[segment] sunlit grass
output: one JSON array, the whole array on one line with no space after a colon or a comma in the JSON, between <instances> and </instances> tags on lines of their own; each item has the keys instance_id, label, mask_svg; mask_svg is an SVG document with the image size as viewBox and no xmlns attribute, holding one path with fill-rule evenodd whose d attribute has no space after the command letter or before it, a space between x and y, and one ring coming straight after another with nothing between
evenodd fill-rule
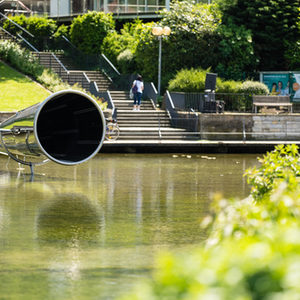
<instances>
[{"instance_id":1,"label":"sunlit grass","mask_svg":"<svg viewBox=\"0 0 300 300\"><path fill-rule=\"evenodd\" d=\"M0 63L0 111L18 111L25 108L42 101L51 94L41 86L35 82L1 62Z\"/></svg>"}]
</instances>

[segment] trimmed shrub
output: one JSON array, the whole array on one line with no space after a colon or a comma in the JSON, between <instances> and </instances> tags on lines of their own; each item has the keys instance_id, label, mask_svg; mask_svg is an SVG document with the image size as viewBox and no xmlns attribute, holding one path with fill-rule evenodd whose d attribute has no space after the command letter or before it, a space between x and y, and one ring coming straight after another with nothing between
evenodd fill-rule
<instances>
[{"instance_id":1,"label":"trimmed shrub","mask_svg":"<svg viewBox=\"0 0 300 300\"><path fill-rule=\"evenodd\" d=\"M239 90L242 84L240 81L228 80L224 80L218 77L217 80L217 85L216 83L217 88L216 92L219 93L237 93Z\"/></svg>"},{"instance_id":2,"label":"trimmed shrub","mask_svg":"<svg viewBox=\"0 0 300 300\"><path fill-rule=\"evenodd\" d=\"M244 82L243 82L239 90L240 93L243 93L247 95L268 95L269 93L268 87L263 83L255 81L246 81Z\"/></svg>"},{"instance_id":3,"label":"trimmed shrub","mask_svg":"<svg viewBox=\"0 0 300 300\"><path fill-rule=\"evenodd\" d=\"M89 54L99 54L101 51L101 47L104 39L110 31L114 30L115 24L112 15L102 12L91 11L86 14L74 18L70 27L70 36L71 42L83 52Z\"/></svg>"},{"instance_id":4,"label":"trimmed shrub","mask_svg":"<svg viewBox=\"0 0 300 300\"><path fill-rule=\"evenodd\" d=\"M173 79L169 81L168 89L171 91L184 92L199 92L203 93L205 89L206 72L210 72L210 70L196 69L192 69L187 70L187 69L180 70ZM237 93L241 86L241 82L235 81L226 81L218 77L216 84L216 93Z\"/></svg>"},{"instance_id":5,"label":"trimmed shrub","mask_svg":"<svg viewBox=\"0 0 300 300\"><path fill-rule=\"evenodd\" d=\"M183 69L177 72L177 73L174 79L170 80L169 83L168 89L171 91L182 92L204 92L205 86L205 81L207 70L197 69L193 69L194 68L187 70L188 69Z\"/></svg>"}]
</instances>

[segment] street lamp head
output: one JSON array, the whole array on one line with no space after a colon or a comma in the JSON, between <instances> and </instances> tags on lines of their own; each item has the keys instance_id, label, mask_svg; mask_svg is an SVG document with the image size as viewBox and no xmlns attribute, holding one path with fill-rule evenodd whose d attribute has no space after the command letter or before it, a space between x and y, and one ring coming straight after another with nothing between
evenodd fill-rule
<instances>
[{"instance_id":1,"label":"street lamp head","mask_svg":"<svg viewBox=\"0 0 300 300\"><path fill-rule=\"evenodd\" d=\"M169 36L171 32L171 31L170 27L166 26L163 28L159 26L156 26L152 28L152 34L156 36Z\"/></svg>"},{"instance_id":2,"label":"street lamp head","mask_svg":"<svg viewBox=\"0 0 300 300\"><path fill-rule=\"evenodd\" d=\"M163 33L163 28L159 26L155 26L157 27L153 27L152 30L152 34L156 36L161 36Z\"/></svg>"},{"instance_id":3,"label":"street lamp head","mask_svg":"<svg viewBox=\"0 0 300 300\"><path fill-rule=\"evenodd\" d=\"M163 28L163 35L168 36L170 35L171 31L170 27L166 26Z\"/></svg>"}]
</instances>

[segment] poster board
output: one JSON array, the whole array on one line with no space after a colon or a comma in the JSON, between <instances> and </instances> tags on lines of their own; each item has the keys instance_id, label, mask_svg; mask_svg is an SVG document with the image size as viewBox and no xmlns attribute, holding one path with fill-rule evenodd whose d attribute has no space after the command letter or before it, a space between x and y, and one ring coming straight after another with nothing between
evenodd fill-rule
<instances>
[{"instance_id":1,"label":"poster board","mask_svg":"<svg viewBox=\"0 0 300 300\"><path fill-rule=\"evenodd\" d=\"M300 71L277 72L275 71L273 72L260 72L260 82L261 82L267 85L271 95L275 95L284 96L289 95L292 102L300 102Z\"/></svg>"}]
</instances>

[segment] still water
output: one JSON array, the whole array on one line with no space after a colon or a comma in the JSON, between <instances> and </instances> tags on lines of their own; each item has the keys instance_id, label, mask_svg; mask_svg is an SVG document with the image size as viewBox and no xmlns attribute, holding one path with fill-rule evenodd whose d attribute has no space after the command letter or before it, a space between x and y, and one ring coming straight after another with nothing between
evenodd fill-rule
<instances>
[{"instance_id":1,"label":"still water","mask_svg":"<svg viewBox=\"0 0 300 300\"><path fill-rule=\"evenodd\" d=\"M21 171L15 162L0 156L0 299L113 299L129 291L140 279L145 278L151 273L156 255L164 250L188 251L205 239L207 234L199 228L199 223L209 210L213 193L221 193L226 197L244 197L250 192L243 174L246 169L257 163L256 155L173 155L101 154L88 162L75 167L66 167L52 163L36 168L36 173L32 182L28 167Z\"/></svg>"}]
</instances>

